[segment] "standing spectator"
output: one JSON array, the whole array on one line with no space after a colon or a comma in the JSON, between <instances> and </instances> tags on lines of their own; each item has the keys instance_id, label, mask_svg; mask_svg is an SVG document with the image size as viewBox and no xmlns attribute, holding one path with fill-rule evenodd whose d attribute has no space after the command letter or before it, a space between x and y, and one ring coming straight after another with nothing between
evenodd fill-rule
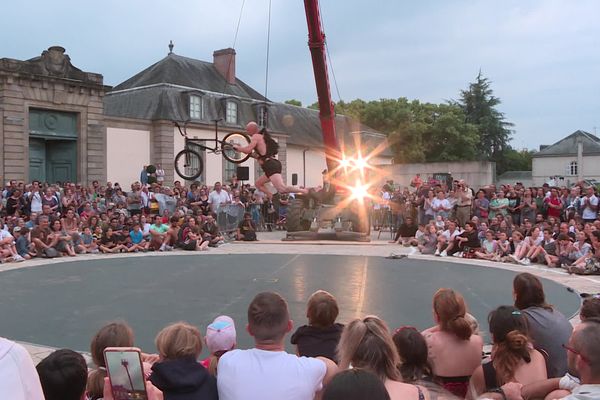
<instances>
[{"instance_id":1,"label":"standing spectator","mask_svg":"<svg viewBox=\"0 0 600 400\"><path fill-rule=\"evenodd\" d=\"M148 183L148 173L146 170L147 165L143 165L142 171L140 173L140 181L143 186L147 185Z\"/></svg>"},{"instance_id":2,"label":"standing spectator","mask_svg":"<svg viewBox=\"0 0 600 400\"><path fill-rule=\"evenodd\" d=\"M417 173L412 179L410 185L410 186L414 188L416 192L419 192L420 189L423 185L423 181L419 173Z\"/></svg>"},{"instance_id":3,"label":"standing spectator","mask_svg":"<svg viewBox=\"0 0 600 400\"><path fill-rule=\"evenodd\" d=\"M213 213L217 213L218 209L221 204L226 204L231 203L231 198L228 192L222 189L222 186L220 182L216 182L214 186L214 190L209 193L208 198L208 203Z\"/></svg>"},{"instance_id":4,"label":"standing spectator","mask_svg":"<svg viewBox=\"0 0 600 400\"><path fill-rule=\"evenodd\" d=\"M456 218L458 221L459 226L464 227L466 222L471 221L471 212L473 201L473 193L464 180L460 179L458 183L456 191L457 202L456 207Z\"/></svg>"},{"instance_id":5,"label":"standing spectator","mask_svg":"<svg viewBox=\"0 0 600 400\"><path fill-rule=\"evenodd\" d=\"M431 202L431 208L434 213L434 217L440 216L444 219L448 218L449 214L452 209L449 201L445 197L444 191L440 189L437 193L437 196Z\"/></svg>"},{"instance_id":6,"label":"standing spectator","mask_svg":"<svg viewBox=\"0 0 600 400\"><path fill-rule=\"evenodd\" d=\"M142 210L142 205L141 186L139 182L136 182L131 185L131 191L127 195L127 209L131 216L141 214Z\"/></svg>"},{"instance_id":7,"label":"standing spectator","mask_svg":"<svg viewBox=\"0 0 600 400\"><path fill-rule=\"evenodd\" d=\"M323 388L338 369L332 361L322 357L316 358L299 357L285 352L285 336L293 329L286 301L278 294L270 292L263 292L254 297L248 308L248 332L255 340L255 348L247 350L232 350L223 355L219 361L217 386L220 400L238 400L247 399L278 400L282 399L295 400L312 400Z\"/></svg>"},{"instance_id":8,"label":"standing spectator","mask_svg":"<svg viewBox=\"0 0 600 400\"><path fill-rule=\"evenodd\" d=\"M36 213L38 214L42 212L42 193L39 181L33 181L31 187L30 191L27 195L30 204L30 208L32 213Z\"/></svg>"},{"instance_id":9,"label":"standing spectator","mask_svg":"<svg viewBox=\"0 0 600 400\"><path fill-rule=\"evenodd\" d=\"M552 306L546 302L542 283L537 277L529 273L521 273L514 278L513 285L513 290L515 298L515 305L527 318L530 336L538 348L543 350L548 354L547 365L548 378L563 376L567 371L567 354L563 347L567 342L572 331L572 327L567 318Z\"/></svg>"},{"instance_id":10,"label":"standing spectator","mask_svg":"<svg viewBox=\"0 0 600 400\"><path fill-rule=\"evenodd\" d=\"M555 187L550 190L550 196L545 199L545 204L547 208L547 214L548 218L553 217L558 220L561 216L563 207L563 204L561 200L558 195L558 191Z\"/></svg>"},{"instance_id":11,"label":"standing spectator","mask_svg":"<svg viewBox=\"0 0 600 400\"><path fill-rule=\"evenodd\" d=\"M165 172L160 163L157 163L156 168L156 173L155 171L156 176L156 180L159 185L163 185L165 178Z\"/></svg>"},{"instance_id":12,"label":"standing spectator","mask_svg":"<svg viewBox=\"0 0 600 400\"><path fill-rule=\"evenodd\" d=\"M535 219L535 215L537 211L537 206L534 198L533 197L533 193L531 188L526 188L524 192L520 205L520 221L522 222L526 220L526 219L531 221Z\"/></svg>"},{"instance_id":13,"label":"standing spectator","mask_svg":"<svg viewBox=\"0 0 600 400\"><path fill-rule=\"evenodd\" d=\"M495 217L498 215L506 216L508 212L509 200L505 196L504 191L500 191L493 195L492 194L492 198L490 202L489 209L490 209L489 216L490 219Z\"/></svg>"},{"instance_id":14,"label":"standing spectator","mask_svg":"<svg viewBox=\"0 0 600 400\"><path fill-rule=\"evenodd\" d=\"M477 192L477 196L473 203L474 216L477 216L480 220L484 221L488 221L489 211L489 207L490 201L485 197L485 193L482 189Z\"/></svg>"},{"instance_id":15,"label":"standing spectator","mask_svg":"<svg viewBox=\"0 0 600 400\"><path fill-rule=\"evenodd\" d=\"M598 199L594 192L594 188L591 186L586 188L586 195L581 198L580 202L582 210L582 217L585 223L596 221L597 216L598 208Z\"/></svg>"}]
</instances>

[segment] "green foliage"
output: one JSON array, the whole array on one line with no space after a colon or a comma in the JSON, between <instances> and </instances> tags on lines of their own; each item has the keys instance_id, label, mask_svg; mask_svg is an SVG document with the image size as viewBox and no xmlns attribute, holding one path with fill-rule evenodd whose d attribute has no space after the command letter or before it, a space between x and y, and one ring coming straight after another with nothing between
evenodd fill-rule
<instances>
[{"instance_id":1,"label":"green foliage","mask_svg":"<svg viewBox=\"0 0 600 400\"><path fill-rule=\"evenodd\" d=\"M301 101L295 99L292 99L284 101L285 104L287 104L295 106L301 107L302 105Z\"/></svg>"},{"instance_id":2,"label":"green foliage","mask_svg":"<svg viewBox=\"0 0 600 400\"><path fill-rule=\"evenodd\" d=\"M528 171L532 170L532 155L536 152L528 150L522 150L518 151L512 148L509 148L504 150L502 154L502 158L497 162L496 166L497 174L499 175L507 171Z\"/></svg>"}]
</instances>

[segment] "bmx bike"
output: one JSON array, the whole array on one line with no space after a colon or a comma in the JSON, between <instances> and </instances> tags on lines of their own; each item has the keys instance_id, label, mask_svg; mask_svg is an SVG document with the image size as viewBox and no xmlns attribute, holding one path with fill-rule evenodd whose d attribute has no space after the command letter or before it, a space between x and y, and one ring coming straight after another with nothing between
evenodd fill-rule
<instances>
[{"instance_id":1,"label":"bmx bike","mask_svg":"<svg viewBox=\"0 0 600 400\"><path fill-rule=\"evenodd\" d=\"M186 180L194 180L202 174L204 167L203 158L193 147L201 149L214 154L222 154L224 158L233 163L238 164L242 163L248 159L251 155L234 150L234 145L247 146L250 142L249 136L240 132L233 132L224 136L223 140L218 140L218 124L222 119L213 120L215 127L215 131L214 139L205 140L189 138L186 129L187 121L182 125L174 121L174 124L184 138L184 149L179 152L175 157L174 165L177 173L180 177ZM214 142L213 147L206 146L205 142Z\"/></svg>"}]
</instances>

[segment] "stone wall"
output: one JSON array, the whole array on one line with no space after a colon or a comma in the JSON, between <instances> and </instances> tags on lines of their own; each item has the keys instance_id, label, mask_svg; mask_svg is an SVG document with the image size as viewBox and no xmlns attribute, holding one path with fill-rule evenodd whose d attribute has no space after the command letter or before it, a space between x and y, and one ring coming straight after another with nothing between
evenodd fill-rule
<instances>
[{"instance_id":1,"label":"stone wall","mask_svg":"<svg viewBox=\"0 0 600 400\"><path fill-rule=\"evenodd\" d=\"M404 186L408 186L411 180L417 173L421 174L421 178L424 180L436 173L450 173L454 179L464 179L470 186L475 188L484 186L495 182L495 163L482 161L472 161L470 162L445 162L427 163L397 164L381 166L379 168L380 173L379 176L382 184L385 180L393 179L395 183Z\"/></svg>"},{"instance_id":2,"label":"stone wall","mask_svg":"<svg viewBox=\"0 0 600 400\"><path fill-rule=\"evenodd\" d=\"M102 75L81 71L72 65L63 48L55 46L43 52L41 56L27 61L23 61L4 58L0 60L0 172L3 180L12 179L29 181L29 109L34 108L67 112L78 113L77 168L77 181L87 184L96 179L102 181L106 181L106 130L103 114L103 97L108 87L104 86Z\"/></svg>"}]
</instances>

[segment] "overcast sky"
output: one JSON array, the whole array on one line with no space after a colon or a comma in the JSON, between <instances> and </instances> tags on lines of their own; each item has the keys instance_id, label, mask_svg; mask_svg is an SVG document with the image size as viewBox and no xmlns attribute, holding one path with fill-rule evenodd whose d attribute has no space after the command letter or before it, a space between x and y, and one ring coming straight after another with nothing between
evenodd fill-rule
<instances>
[{"instance_id":1,"label":"overcast sky","mask_svg":"<svg viewBox=\"0 0 600 400\"><path fill-rule=\"evenodd\" d=\"M473 1L321 0L326 34L341 98L345 101L404 97L429 102L440 102L455 98L476 76L479 70L492 81L495 93L502 101L500 109L515 126L514 147L537 148L539 144L550 144L579 129L600 135L600 1L591 0L537 1L508 0L500 1ZM59 0L31 0L5 5L0 32L0 57L23 59L35 57L52 44L66 47L73 64L84 70L103 74L106 85L115 85L166 56L169 39L175 43L174 53L210 62L213 50L232 46L242 0L109 0L92 2ZM306 22L302 0L272 0L272 20L268 98L278 101L294 98L306 105L317 100L307 43ZM237 76L263 94L265 86L268 0L246 0L237 43ZM334 101L339 99L332 81Z\"/></svg>"}]
</instances>

